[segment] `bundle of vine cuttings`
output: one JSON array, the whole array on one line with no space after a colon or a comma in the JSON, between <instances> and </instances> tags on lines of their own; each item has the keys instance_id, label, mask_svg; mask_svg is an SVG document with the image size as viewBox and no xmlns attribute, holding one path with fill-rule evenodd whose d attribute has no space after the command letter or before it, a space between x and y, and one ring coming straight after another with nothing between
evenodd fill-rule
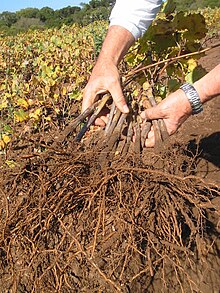
<instances>
[{"instance_id":1,"label":"bundle of vine cuttings","mask_svg":"<svg viewBox=\"0 0 220 293\"><path fill-rule=\"evenodd\" d=\"M141 153L145 145L146 138L151 129L153 128L155 135L155 148L160 147L162 144L169 136L163 119L147 120L143 120L140 115L141 112L147 108L156 106L157 102L153 92L152 86L147 81L143 86L135 85L138 89L138 94L132 96L131 85L125 88L124 94L129 108L129 113L127 114L121 112L116 106L110 94L108 93L103 94L101 98L93 104L69 123L57 140L61 144L65 139L71 135L74 135L74 139L77 143L83 141L90 129L104 108L107 108L109 113L108 117L108 121L104 129L101 130L101 140L100 137L97 143L103 154L125 154L131 151L137 154Z\"/></svg>"}]
</instances>

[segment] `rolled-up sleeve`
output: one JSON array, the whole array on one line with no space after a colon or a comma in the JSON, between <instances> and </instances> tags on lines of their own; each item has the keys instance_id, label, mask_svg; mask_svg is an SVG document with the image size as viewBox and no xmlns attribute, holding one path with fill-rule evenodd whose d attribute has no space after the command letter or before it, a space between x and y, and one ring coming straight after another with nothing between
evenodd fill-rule
<instances>
[{"instance_id":1,"label":"rolled-up sleeve","mask_svg":"<svg viewBox=\"0 0 220 293\"><path fill-rule=\"evenodd\" d=\"M114 25L118 25L123 27L132 33L135 39L137 39L142 36L149 26L155 17L160 8L161 4L162 4L162 0L116 0L116 4L112 10L110 17L110 26Z\"/></svg>"}]
</instances>

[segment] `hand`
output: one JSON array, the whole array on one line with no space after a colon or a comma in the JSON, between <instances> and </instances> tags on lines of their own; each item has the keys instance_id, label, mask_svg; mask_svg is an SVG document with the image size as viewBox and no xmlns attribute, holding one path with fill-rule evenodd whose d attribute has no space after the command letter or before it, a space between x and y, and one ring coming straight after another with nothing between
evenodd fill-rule
<instances>
[{"instance_id":1,"label":"hand","mask_svg":"<svg viewBox=\"0 0 220 293\"><path fill-rule=\"evenodd\" d=\"M83 98L82 107L82 111L86 110L87 108L91 106L98 97L98 95L102 93L109 92L111 95L116 105L124 114L129 112L121 87L120 80L120 76L117 67L112 61L100 59L96 64L92 72L92 74L86 87L85 88ZM102 113L103 115L96 119L95 124L100 126L104 126L107 122L107 118L106 114Z\"/></svg>"},{"instance_id":2,"label":"hand","mask_svg":"<svg viewBox=\"0 0 220 293\"><path fill-rule=\"evenodd\" d=\"M144 119L156 119L160 118L164 119L168 132L171 135L176 132L176 131L192 113L192 110L188 99L183 91L180 89L175 92L171 94L159 104L155 107L144 111L140 116ZM220 94L220 64L219 64L203 77L199 80L194 83L194 86L199 96L202 103L203 104L214 98ZM153 128L149 133L146 139L145 143L146 147L153 147L155 143L155 138Z\"/></svg>"},{"instance_id":3,"label":"hand","mask_svg":"<svg viewBox=\"0 0 220 293\"><path fill-rule=\"evenodd\" d=\"M91 106L96 99L98 99L98 95L105 92L109 92L111 95L117 107L124 113L130 112L125 101L121 87L120 80L120 76L117 67L125 54L128 50L135 40L132 34L126 29L120 26L113 25L109 28L96 64L93 70L89 81L84 91L82 107L82 111L86 110L87 108ZM105 114L98 119L96 119L95 123L96 125L105 126L107 118Z\"/></svg>"},{"instance_id":4,"label":"hand","mask_svg":"<svg viewBox=\"0 0 220 293\"><path fill-rule=\"evenodd\" d=\"M192 111L190 104L184 92L180 89L175 92L171 94L161 102L155 107L150 108L146 110L141 113L141 118L149 120L163 118L166 125L169 135L171 135L176 132L176 131L189 116L191 115ZM155 136L153 128L152 128L147 137L145 143L145 147L153 147L155 143Z\"/></svg>"}]
</instances>

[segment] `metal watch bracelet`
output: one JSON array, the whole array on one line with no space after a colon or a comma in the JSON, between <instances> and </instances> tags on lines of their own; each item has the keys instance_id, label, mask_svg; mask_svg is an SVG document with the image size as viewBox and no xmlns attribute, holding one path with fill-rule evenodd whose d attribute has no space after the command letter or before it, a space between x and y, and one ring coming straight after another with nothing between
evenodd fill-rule
<instances>
[{"instance_id":1,"label":"metal watch bracelet","mask_svg":"<svg viewBox=\"0 0 220 293\"><path fill-rule=\"evenodd\" d=\"M196 90L193 85L189 84L190 83L186 83L181 86L180 85L180 89L182 89L187 97L190 103L192 110L192 114L194 115L199 113L203 111L203 107L199 96Z\"/></svg>"}]
</instances>

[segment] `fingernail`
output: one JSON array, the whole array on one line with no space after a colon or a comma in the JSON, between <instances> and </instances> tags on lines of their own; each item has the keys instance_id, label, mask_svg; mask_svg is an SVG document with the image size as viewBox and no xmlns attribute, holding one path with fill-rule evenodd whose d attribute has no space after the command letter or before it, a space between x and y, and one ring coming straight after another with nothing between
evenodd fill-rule
<instances>
[{"instance_id":1,"label":"fingernail","mask_svg":"<svg viewBox=\"0 0 220 293\"><path fill-rule=\"evenodd\" d=\"M129 109L127 105L124 105L123 108L123 113L129 113Z\"/></svg>"}]
</instances>

